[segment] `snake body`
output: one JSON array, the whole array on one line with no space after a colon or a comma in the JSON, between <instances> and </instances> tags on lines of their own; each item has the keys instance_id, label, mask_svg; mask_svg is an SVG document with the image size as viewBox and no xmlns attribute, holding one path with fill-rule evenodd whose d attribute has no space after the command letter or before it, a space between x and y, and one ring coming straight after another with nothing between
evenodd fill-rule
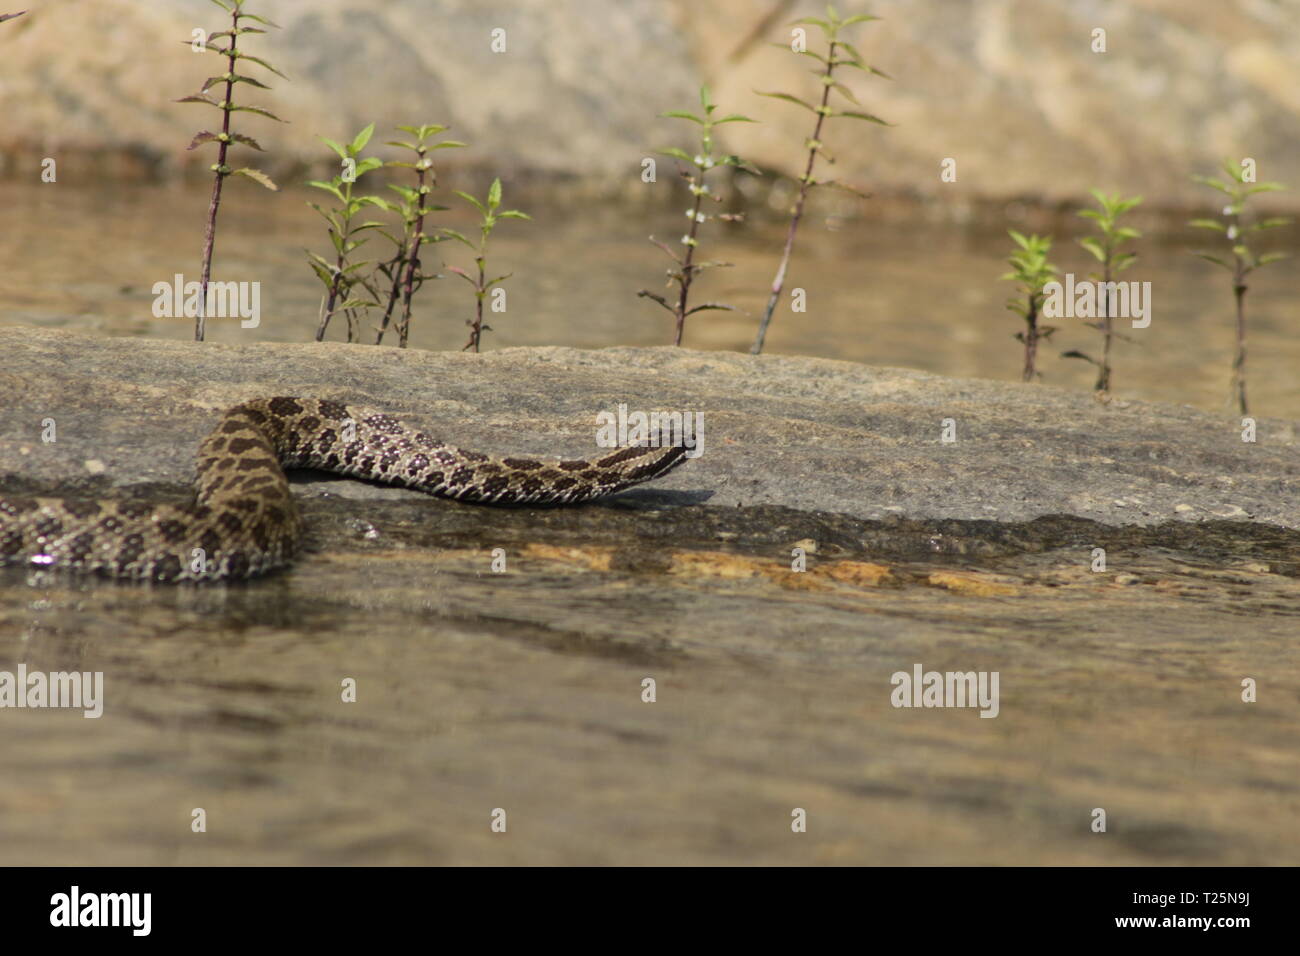
<instances>
[{"instance_id":1,"label":"snake body","mask_svg":"<svg viewBox=\"0 0 1300 956\"><path fill-rule=\"evenodd\" d=\"M172 582L248 578L288 564L299 546L302 525L284 470L311 468L408 488L439 496L501 505L578 503L607 495L666 473L684 460L685 447L627 446L592 460L541 460L523 457L496 457L457 448L408 427L387 412L313 398L277 397L247 401L226 411L198 450L194 503L185 506L129 500L11 497L0 495L0 564L26 564L96 572L116 577Z\"/></svg>"}]
</instances>

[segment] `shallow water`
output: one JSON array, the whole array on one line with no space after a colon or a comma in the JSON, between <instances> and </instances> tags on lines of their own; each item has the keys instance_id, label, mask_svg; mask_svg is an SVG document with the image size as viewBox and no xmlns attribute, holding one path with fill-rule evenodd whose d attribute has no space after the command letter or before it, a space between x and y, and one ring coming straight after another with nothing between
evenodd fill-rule
<instances>
[{"instance_id":1,"label":"shallow water","mask_svg":"<svg viewBox=\"0 0 1300 956\"><path fill-rule=\"evenodd\" d=\"M779 311L768 340L768 350L917 368L948 375L1017 379L1021 368L1016 317L1003 308L1013 284L999 280L1010 245L1002 225L924 224L937 210L916 210L920 224L903 224L895 208L885 223L871 220L862 220L810 216L787 287L807 291L807 312ZM0 185L8 226L0 236L0 322L182 339L192 336L192 320L153 318L151 286L178 273L196 279L208 196L204 188L124 186L97 191L64 184L28 186ZM485 346L564 345L587 348L671 343L669 314L635 293L644 287L662 293L666 258L645 237L680 237L685 218L675 211L589 202L552 206L507 195L507 203L531 210L534 222L504 222L492 240L491 270L509 273L506 313L491 315ZM1234 335L1232 300L1225 272L1189 254L1207 246L1197 231L1152 232L1181 215L1136 223L1155 237L1139 241L1140 263L1124 276L1152 283L1152 324L1114 347L1116 396L1192 404L1214 411L1225 411ZM308 341L314 336L321 295L302 250L324 252L329 245L303 190L272 194L236 183L222 208L214 278L261 282L262 325L245 331L233 320L213 320L213 341ZM708 311L691 318L684 344L705 349L748 349L784 235L781 223L764 219L745 225L709 224L704 255L736 264L704 274L692 302L722 301L748 313ZM1292 259L1256 272L1248 299L1252 410L1258 415L1300 418L1300 304ZM468 285L451 275L419 292L411 337L414 348L455 349L465 345L472 300ZM1096 354L1098 334L1067 317L1040 361L1045 382L1090 389L1095 375L1086 362L1058 357L1070 348ZM1013 203L1007 225L1041 232L1074 228L1076 216L1051 213L1029 214ZM1084 277L1092 260L1072 239L1062 238L1052 258L1062 270ZM437 245L431 255L468 268L466 249ZM468 232L474 224L457 210L442 221ZM1297 230L1264 234L1280 243ZM343 337L341 317L329 337Z\"/></svg>"},{"instance_id":2,"label":"shallow water","mask_svg":"<svg viewBox=\"0 0 1300 956\"><path fill-rule=\"evenodd\" d=\"M0 710L0 861L7 863L767 863L1300 863L1300 739L1293 716L1299 693L1300 538L1295 532L1228 522L1116 530L1058 517L1028 523L867 521L765 508L705 508L688 496L646 490L577 510L486 509L404 494L362 499L337 480L301 484L310 547L292 571L241 586L153 588L0 569L0 670L103 671L104 717L52 710ZM846 223L809 233L792 283L809 290L809 313L778 317L771 349L1012 379L1020 368L999 276L1006 239L987 230ZM151 284L194 269L206 193L190 189L23 190L0 188L14 227L0 235L0 320L185 340L190 322L151 317ZM668 323L634 292L658 276L662 257L643 237L677 231L678 218L636 210L583 217L521 202L538 220L504 226L493 260L516 274L488 346L663 344ZM1158 311L1140 346L1119 346L1118 394L1222 407L1230 336L1221 281L1175 243L1150 245ZM268 198L248 189L223 217L219 276L263 282L263 326L249 332L216 322L213 340L307 341L313 332L318 298L300 246L320 243L313 216L294 195ZM1271 414L1300 416L1289 276L1277 266L1253 293L1257 407ZM999 671L1004 698L1000 715L891 708L891 673L924 668ZM767 224L718 245L737 268L708 275L700 292L757 311L780 230ZM454 278L428 288L412 337L416 348L462 345L466 292ZM689 327L689 346L746 348L755 320L715 311ZM1088 387L1085 367L1049 358L1046 380ZM789 571L790 545L816 540L806 575ZM1243 677L1261 681L1259 703L1240 702ZM1096 806L1111 816L1107 835L1088 831ZM789 832L794 807L809 812L808 834ZM1088 347L1086 334L1064 329L1058 347ZM1090 569L1095 546L1108 549L1109 573ZM508 833L490 832L495 809L507 811ZM509 555L505 574L490 570L495 547ZM191 812L207 811L207 833L192 832ZM642 701L644 679L656 680L657 701ZM356 703L340 699L347 679L356 681Z\"/></svg>"},{"instance_id":3,"label":"shallow water","mask_svg":"<svg viewBox=\"0 0 1300 956\"><path fill-rule=\"evenodd\" d=\"M307 498L309 551L292 572L242 586L153 588L0 569L0 661L33 669L103 671L105 715L91 720L69 711L5 710L0 845L8 863L1296 863L1300 752L1293 716L1299 683L1297 533L1226 524L1113 531L1072 518L1003 526L989 522L868 522L773 509L686 509L671 495L641 491L610 504L575 510L486 509L449 502ZM891 708L891 673L925 668L998 671L1002 693L999 715ZM821 542L805 575L772 557L803 536ZM1238 702L1241 676L1258 676L1268 692L1255 706ZM1092 573L1089 548L1107 546L1112 573ZM788 830L793 807L810 813L806 840ZM1094 806L1111 815L1104 837L1087 829ZM505 573L490 572L493 547L510 555ZM193 808L207 811L207 833L190 832ZM507 833L489 830L496 809L507 811ZM356 680L357 702L341 701L344 680ZM655 680L656 701L641 699L646 678Z\"/></svg>"}]
</instances>

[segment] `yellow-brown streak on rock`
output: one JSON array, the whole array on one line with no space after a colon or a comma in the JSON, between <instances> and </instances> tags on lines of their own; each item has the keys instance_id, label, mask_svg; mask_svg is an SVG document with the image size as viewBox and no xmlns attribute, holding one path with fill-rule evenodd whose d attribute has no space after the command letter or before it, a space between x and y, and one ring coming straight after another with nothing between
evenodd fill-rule
<instances>
[{"instance_id":1,"label":"yellow-brown streak on rock","mask_svg":"<svg viewBox=\"0 0 1300 956\"><path fill-rule=\"evenodd\" d=\"M784 588L794 590L817 591L827 591L834 590L833 586L818 579L808 572L799 572L788 570L775 570L770 572L764 572L773 582Z\"/></svg>"},{"instance_id":2,"label":"yellow-brown streak on rock","mask_svg":"<svg viewBox=\"0 0 1300 956\"><path fill-rule=\"evenodd\" d=\"M523 550L523 556L542 560L555 561L573 565L580 565L594 571L610 571L614 548L592 548L564 547L538 543L528 543Z\"/></svg>"},{"instance_id":3,"label":"yellow-brown streak on rock","mask_svg":"<svg viewBox=\"0 0 1300 956\"><path fill-rule=\"evenodd\" d=\"M670 556L669 574L677 574L734 579L741 579L759 576L773 577L776 573L786 569L774 561L749 558L724 552L694 551L678 551Z\"/></svg>"},{"instance_id":4,"label":"yellow-brown streak on rock","mask_svg":"<svg viewBox=\"0 0 1300 956\"><path fill-rule=\"evenodd\" d=\"M927 580L928 585L944 588L953 592L967 595L984 597L991 596L1014 595L1019 593L1019 588L996 580L989 575L943 571L931 573Z\"/></svg>"},{"instance_id":5,"label":"yellow-brown streak on rock","mask_svg":"<svg viewBox=\"0 0 1300 956\"><path fill-rule=\"evenodd\" d=\"M877 586L895 581L890 567L872 563L847 560L841 560L817 566L809 572L818 576L827 577L838 582L860 586Z\"/></svg>"}]
</instances>

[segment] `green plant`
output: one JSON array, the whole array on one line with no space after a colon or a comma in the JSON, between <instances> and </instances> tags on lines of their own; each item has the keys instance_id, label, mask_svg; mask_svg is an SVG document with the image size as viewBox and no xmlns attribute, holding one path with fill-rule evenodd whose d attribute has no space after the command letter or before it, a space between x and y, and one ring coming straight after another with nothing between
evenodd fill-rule
<instances>
[{"instance_id":1,"label":"green plant","mask_svg":"<svg viewBox=\"0 0 1300 956\"><path fill-rule=\"evenodd\" d=\"M892 125L877 116L858 110L844 110L829 106L832 89L856 106L861 105L850 89L835 79L835 68L848 67L879 77L889 78L886 74L867 64L854 46L840 37L840 31L851 25L881 19L871 15L854 15L841 20L835 7L827 5L827 20L809 17L798 20L793 24L815 25L821 29L827 43L825 55L801 48L794 51L817 60L822 65L810 71L818 76L821 87L820 103L815 105L791 94L780 92L765 92L759 94L795 104L812 112L816 118L811 136L805 143L808 155L790 220L782 256L772 284L770 295L751 350L751 354L761 354L768 328L783 289L808 193L813 186L830 185L849 188L832 181L814 181L813 174L818 154L826 155L827 162L833 162L830 156L825 154L822 133L825 122L831 117L847 117L887 126Z\"/></svg>"},{"instance_id":2,"label":"green plant","mask_svg":"<svg viewBox=\"0 0 1300 956\"><path fill-rule=\"evenodd\" d=\"M399 203L378 199L377 204L399 216L403 227L400 236L385 231L381 233L395 245L395 255L377 269L388 281L387 301L376 340L379 345L389 327L396 304L401 301L402 309L396 324L400 348L407 348L414 295L428 277L421 269L420 251L426 244L443 241L448 236L441 234L430 235L425 232L425 218L432 212L445 210L449 207L428 204L428 198L437 181L429 153L440 149L465 147L465 143L453 140L430 143L431 138L447 130L447 125L426 124L421 126L404 125L396 128L413 136L414 142L396 140L386 143L414 153L415 161L392 160L385 166L413 170L415 174L415 186L390 184L389 188L402 199Z\"/></svg>"},{"instance_id":3,"label":"green plant","mask_svg":"<svg viewBox=\"0 0 1300 956\"><path fill-rule=\"evenodd\" d=\"M475 318L466 322L471 327L470 340L462 350L472 350L477 353L480 349L481 333L491 327L483 324L483 313L484 301L489 291L509 277L510 273L488 280L486 276L486 257L488 240L497 222L503 219L531 219L528 215L517 210L499 210L502 192L500 178L494 180L483 202L468 193L457 190L456 194L474 206L481 215L479 242L474 243L459 232L451 229L442 230L446 236L463 244L473 250L477 272L473 275L455 266L449 266L448 271L457 274L473 286L476 300Z\"/></svg>"},{"instance_id":4,"label":"green plant","mask_svg":"<svg viewBox=\"0 0 1300 956\"><path fill-rule=\"evenodd\" d=\"M1285 257L1285 253L1275 252L1258 256L1245 244L1247 234L1288 225L1292 220L1284 218L1267 218L1243 225L1242 219L1248 197L1257 193L1284 190L1284 185L1274 182L1255 183L1247 180L1245 169L1225 160L1223 167L1230 181L1226 182L1215 177L1193 176L1194 181L1210 186L1228 197L1228 205L1222 209L1222 219L1194 219L1189 225L1222 233L1232 254L1231 261L1210 253L1198 252L1197 255L1222 267L1231 273L1236 310L1236 348L1230 387L1230 398L1235 398L1240 414L1248 414L1246 379L1246 323L1244 302L1247 290L1246 277L1257 268Z\"/></svg>"},{"instance_id":5,"label":"green plant","mask_svg":"<svg viewBox=\"0 0 1300 956\"><path fill-rule=\"evenodd\" d=\"M200 286L201 300L195 327L195 341L204 340L208 289L218 213L224 179L230 175L244 176L273 191L279 189L263 172L249 167L233 169L226 163L229 147L235 142L263 152L262 147L250 137L231 131L231 117L234 112L248 112L282 122L279 117L260 107L235 105L232 93L236 84L243 83L262 89L270 88L257 79L237 73L239 61L251 62L285 79L283 74L268 63L237 48L238 37L248 34L266 34L266 30L240 24L246 20L278 29L276 24L263 17L243 11L244 0L211 0L232 16L230 29L212 33L201 43L201 49L215 53L227 59L225 73L209 77L197 94L181 98L176 102L204 104L222 110L221 132L200 131L187 148L191 150L207 142L218 143L218 161L210 167L215 175L205 232ZM210 88L224 83L224 97L219 102L206 95ZM224 47L212 41L219 38L227 39Z\"/></svg>"},{"instance_id":6,"label":"green plant","mask_svg":"<svg viewBox=\"0 0 1300 956\"><path fill-rule=\"evenodd\" d=\"M341 171L328 181L312 180L307 184L328 193L339 201L339 207L326 208L315 202L308 203L328 224L328 233L334 249L334 262L308 251L308 262L326 289L315 339L322 342L331 318L339 311L344 311L348 319L347 342L357 341L359 332L357 310L375 306L374 290L364 269L370 261L351 261L352 254L367 242L369 238L357 238L365 231L382 228L383 224L375 221L355 222L357 215L367 206L382 206L382 201L372 196L356 194L355 185L364 174L384 164L376 157L361 158L360 154L373 136L374 123L359 132L350 142L343 145L322 136L322 141L336 153L342 165ZM372 298L359 298L352 294L358 286Z\"/></svg>"},{"instance_id":7,"label":"green plant","mask_svg":"<svg viewBox=\"0 0 1300 956\"><path fill-rule=\"evenodd\" d=\"M1100 321L1086 323L1102 332L1103 340L1102 356L1100 361L1076 349L1063 353L1063 357L1080 358L1099 368L1094 390L1103 393L1109 392L1111 380L1110 352L1114 335L1112 317L1109 313L1109 300L1106 291L1114 277L1131 266L1137 257L1135 253L1118 251L1121 243L1142 236L1138 230L1118 224L1118 217L1142 203L1142 197L1122 198L1120 194L1108 195L1094 188L1091 192L1101 208L1081 210L1078 215L1096 221L1101 237L1086 237L1078 241L1102 266L1101 273L1090 273L1090 278L1105 284L1098 298L1098 306L1101 311Z\"/></svg>"},{"instance_id":8,"label":"green plant","mask_svg":"<svg viewBox=\"0 0 1300 956\"><path fill-rule=\"evenodd\" d=\"M1027 237L1014 230L1007 230L1017 246L1008 259L1012 269L1000 278L1018 282L1020 296L1009 299L1006 307L1024 318L1025 330L1015 333L1015 338L1024 344L1023 381L1032 381L1036 374L1036 358L1039 341L1050 337L1056 328L1037 324L1043 301L1043 286L1054 278L1058 269L1045 258L1051 247L1051 239L1034 235Z\"/></svg>"},{"instance_id":9,"label":"green plant","mask_svg":"<svg viewBox=\"0 0 1300 956\"><path fill-rule=\"evenodd\" d=\"M730 265L719 261L695 262L695 254L699 244L699 227L712 217L733 221L742 217L724 213L715 217L702 212L705 197L717 202L723 201L704 180L708 172L719 165L740 168L756 173L756 169L735 155L713 156L713 129L728 122L756 122L741 114L732 114L716 119L712 117L717 107L711 102L708 86L701 86L700 100L704 113L702 117L683 110L666 111L662 116L687 120L700 126L701 141L699 151L692 156L682 149L674 147L664 148L660 153L690 164L691 169L681 169L681 174L688 184L693 206L685 212L691 223L681 241L686 250L680 257L670 247L651 236L649 240L661 249L673 260L674 266L667 271L669 286L677 282L678 290L675 303L670 303L666 297L646 290L639 291L638 296L651 299L673 315L675 320L675 345L681 346L685 321L689 315L706 310L723 310L734 311L734 307L712 302L688 308L690 290L697 275L707 268Z\"/></svg>"}]
</instances>

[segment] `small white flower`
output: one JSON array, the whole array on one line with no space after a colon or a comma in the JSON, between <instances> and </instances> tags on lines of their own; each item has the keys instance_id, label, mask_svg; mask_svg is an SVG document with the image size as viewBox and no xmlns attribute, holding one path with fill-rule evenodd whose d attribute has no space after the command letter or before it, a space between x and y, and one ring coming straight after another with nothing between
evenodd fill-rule
<instances>
[{"instance_id":1,"label":"small white flower","mask_svg":"<svg viewBox=\"0 0 1300 956\"><path fill-rule=\"evenodd\" d=\"M1238 231L1237 226L1233 225L1228 227L1227 234L1227 238L1230 240L1235 240L1238 235Z\"/></svg>"},{"instance_id":2,"label":"small white flower","mask_svg":"<svg viewBox=\"0 0 1300 956\"><path fill-rule=\"evenodd\" d=\"M684 213L687 218L692 218L695 214L693 208L688 208Z\"/></svg>"},{"instance_id":3,"label":"small white flower","mask_svg":"<svg viewBox=\"0 0 1300 956\"><path fill-rule=\"evenodd\" d=\"M698 166L704 166L704 161L703 157L697 154L693 159L694 164Z\"/></svg>"},{"instance_id":4,"label":"small white flower","mask_svg":"<svg viewBox=\"0 0 1300 956\"><path fill-rule=\"evenodd\" d=\"M699 213L696 217L696 222L701 223L705 222L706 217L703 213Z\"/></svg>"}]
</instances>

